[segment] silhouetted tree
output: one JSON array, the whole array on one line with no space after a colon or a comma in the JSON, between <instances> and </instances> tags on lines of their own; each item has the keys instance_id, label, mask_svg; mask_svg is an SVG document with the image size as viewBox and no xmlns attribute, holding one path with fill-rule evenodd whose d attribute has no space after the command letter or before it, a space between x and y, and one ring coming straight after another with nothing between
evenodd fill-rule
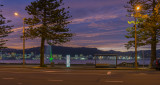
<instances>
[{"instance_id":1,"label":"silhouetted tree","mask_svg":"<svg viewBox=\"0 0 160 85\"><path fill-rule=\"evenodd\" d=\"M64 8L64 5L63 0L37 0L33 2L31 2L31 5L28 5L25 10L27 10L28 14L32 16L31 18L26 19L25 23L29 25L29 29L27 29L25 33L26 33L26 38L33 39L37 38L41 38L40 61L40 66L42 67L44 64L44 48L45 42L46 42L51 45L59 44L64 43L70 41L71 37L72 37L72 33L67 33L70 31L68 27L67 26L70 22L68 20L71 16L69 15L69 11L66 10L66 8Z\"/></svg>"},{"instance_id":2,"label":"silhouetted tree","mask_svg":"<svg viewBox=\"0 0 160 85\"><path fill-rule=\"evenodd\" d=\"M8 34L12 32L11 30L13 26L11 26L5 25L10 22L12 21L10 20L6 20L6 19L2 14L2 10L0 10L0 49L6 48L7 47L3 45L5 45L7 40L4 38L8 36ZM1 8L3 5L0 5Z\"/></svg>"}]
</instances>

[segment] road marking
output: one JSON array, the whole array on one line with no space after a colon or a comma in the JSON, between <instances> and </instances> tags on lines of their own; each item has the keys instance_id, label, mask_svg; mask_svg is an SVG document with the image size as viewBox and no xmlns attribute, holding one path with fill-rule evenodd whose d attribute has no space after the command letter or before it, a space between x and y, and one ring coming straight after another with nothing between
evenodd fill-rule
<instances>
[{"instance_id":1,"label":"road marking","mask_svg":"<svg viewBox=\"0 0 160 85\"><path fill-rule=\"evenodd\" d=\"M11 72L9 71L0 71L1 72Z\"/></svg>"},{"instance_id":2,"label":"road marking","mask_svg":"<svg viewBox=\"0 0 160 85\"><path fill-rule=\"evenodd\" d=\"M13 80L15 78L3 78L1 79L8 80Z\"/></svg>"},{"instance_id":3,"label":"road marking","mask_svg":"<svg viewBox=\"0 0 160 85\"><path fill-rule=\"evenodd\" d=\"M17 83L18 85L22 85L24 83Z\"/></svg>"},{"instance_id":4,"label":"road marking","mask_svg":"<svg viewBox=\"0 0 160 85\"><path fill-rule=\"evenodd\" d=\"M43 71L46 72L50 73L53 72L58 72L56 71Z\"/></svg>"},{"instance_id":5,"label":"road marking","mask_svg":"<svg viewBox=\"0 0 160 85\"><path fill-rule=\"evenodd\" d=\"M141 75L148 75L145 73L138 73Z\"/></svg>"},{"instance_id":6,"label":"road marking","mask_svg":"<svg viewBox=\"0 0 160 85\"><path fill-rule=\"evenodd\" d=\"M57 74L70 75L101 75L99 76L103 75L102 76L107 74L103 74L91 73L47 73L50 74Z\"/></svg>"},{"instance_id":7,"label":"road marking","mask_svg":"<svg viewBox=\"0 0 160 85\"><path fill-rule=\"evenodd\" d=\"M123 83L123 81L106 81L104 82L113 83Z\"/></svg>"},{"instance_id":8,"label":"road marking","mask_svg":"<svg viewBox=\"0 0 160 85\"><path fill-rule=\"evenodd\" d=\"M49 80L47 81L58 82L63 82L63 80Z\"/></svg>"},{"instance_id":9,"label":"road marking","mask_svg":"<svg viewBox=\"0 0 160 85\"><path fill-rule=\"evenodd\" d=\"M40 72L10 72L13 73L17 74L26 73L42 73Z\"/></svg>"},{"instance_id":10,"label":"road marking","mask_svg":"<svg viewBox=\"0 0 160 85\"><path fill-rule=\"evenodd\" d=\"M108 74L106 75L111 75L111 71L110 71L106 73Z\"/></svg>"}]
</instances>

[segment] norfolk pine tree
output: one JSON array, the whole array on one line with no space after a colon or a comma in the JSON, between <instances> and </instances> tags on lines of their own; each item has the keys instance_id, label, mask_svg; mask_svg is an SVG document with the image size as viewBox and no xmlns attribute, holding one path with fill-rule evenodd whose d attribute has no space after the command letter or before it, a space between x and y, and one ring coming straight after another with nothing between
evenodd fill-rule
<instances>
[{"instance_id":1,"label":"norfolk pine tree","mask_svg":"<svg viewBox=\"0 0 160 85\"><path fill-rule=\"evenodd\" d=\"M146 3L145 0L131 0L126 3L128 4L124 6L127 10L128 14L127 17L134 17L134 19L137 18L136 22L137 28L137 32L136 30L137 34L137 44L138 48L140 46L147 45L143 42L145 38L144 39L140 39L141 36L142 38L142 31L140 30L141 28L137 26L141 23L142 23L143 19L141 18L141 14L144 14L145 12L145 10L141 10L137 12L136 11L136 7L137 5ZM135 20L130 22L128 21L129 24L134 24L133 27L129 27L125 30L128 32L127 35L124 36L127 38L133 38L134 39L135 37ZM126 44L125 45L125 46L127 49L131 49L130 48L135 46L135 40L131 40ZM144 35L143 37L145 37Z\"/></svg>"},{"instance_id":2,"label":"norfolk pine tree","mask_svg":"<svg viewBox=\"0 0 160 85\"><path fill-rule=\"evenodd\" d=\"M61 6L64 6L63 0L37 0L33 2L31 2L31 5L28 5L25 10L27 10L28 14L32 16L32 17L25 20L26 24L30 25L29 26L28 30L27 28L25 33L26 38L31 39L40 38L41 40L40 58L40 65L41 67L44 66L44 48L45 42L46 42L51 45L59 44L64 43L70 41L71 37L72 37L72 33L69 33L70 29L66 26L71 22L67 20L72 16L69 15L69 11L65 10L67 9Z\"/></svg>"},{"instance_id":3,"label":"norfolk pine tree","mask_svg":"<svg viewBox=\"0 0 160 85\"><path fill-rule=\"evenodd\" d=\"M5 39L4 38L8 36L8 34L12 32L11 30L13 26L11 26L5 25L10 22L12 21L10 20L4 20L6 19L2 14L2 10L0 10L0 49L7 48L4 46L7 40ZM0 5L1 8L3 5Z\"/></svg>"},{"instance_id":4,"label":"norfolk pine tree","mask_svg":"<svg viewBox=\"0 0 160 85\"><path fill-rule=\"evenodd\" d=\"M156 13L156 8L157 2L156 4L155 2L156 5L154 5L155 7L153 9L153 13L149 15L150 16L146 19L145 20L144 22L140 24L141 25L139 26L144 28L140 30L145 31L145 33L147 36L151 36L146 39L146 43L152 44L151 45L151 57L150 66L152 66L154 60L156 60L156 58L157 54L156 56L157 43L159 42L160 38L160 14L158 10Z\"/></svg>"},{"instance_id":5,"label":"norfolk pine tree","mask_svg":"<svg viewBox=\"0 0 160 85\"><path fill-rule=\"evenodd\" d=\"M158 39L160 30L159 31L160 27L159 29L158 15L157 17L158 14L155 13L156 10L155 9L158 2L155 0L131 0L127 3L130 4L130 7L134 7L136 5L142 4L140 5L143 7L141 11L143 11L139 14L146 14L149 16L146 18L142 19L142 17L140 17L141 22L138 25L137 35L139 36L137 40L138 41L137 45L138 43L138 46L142 46L150 44L151 46L151 58L150 65L151 67L153 62L156 58L156 44L158 43ZM133 27L131 30L127 29L128 33L126 36L128 38L134 38L133 33L134 33L133 31ZM127 45L126 43L126 47L129 48L133 46L134 46L134 42L133 41L129 41ZM131 12L133 11L129 11L132 9L128 8L128 12L132 13Z\"/></svg>"}]
</instances>

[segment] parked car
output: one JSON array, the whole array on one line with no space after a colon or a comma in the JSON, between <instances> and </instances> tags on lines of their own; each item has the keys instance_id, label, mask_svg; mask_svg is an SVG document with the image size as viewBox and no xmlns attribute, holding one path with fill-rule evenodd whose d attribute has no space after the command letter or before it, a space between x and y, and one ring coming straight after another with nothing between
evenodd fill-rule
<instances>
[{"instance_id":1,"label":"parked car","mask_svg":"<svg viewBox=\"0 0 160 85\"><path fill-rule=\"evenodd\" d=\"M157 58L153 63L153 68L157 69L155 70L160 70L160 58Z\"/></svg>"}]
</instances>

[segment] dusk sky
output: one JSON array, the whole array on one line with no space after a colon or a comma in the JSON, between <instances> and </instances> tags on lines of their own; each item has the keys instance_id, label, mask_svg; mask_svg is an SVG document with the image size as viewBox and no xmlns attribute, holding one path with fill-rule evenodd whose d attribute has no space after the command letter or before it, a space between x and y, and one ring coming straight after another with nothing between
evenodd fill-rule
<instances>
[{"instance_id":1,"label":"dusk sky","mask_svg":"<svg viewBox=\"0 0 160 85\"><path fill-rule=\"evenodd\" d=\"M126 29L127 27L131 27L132 26L127 23L130 18L126 17L127 12L125 8L124 7L126 4L128 0L64 0L65 6L70 6L70 15L74 16L70 19L72 23L68 25L68 26L75 35L71 41L65 44L63 44L63 46L74 47L84 47L97 48L101 50L110 50L123 51L127 51L127 50L124 46L124 44L128 42L129 40L125 38L126 33L127 35ZM13 48L22 49L22 39L19 38L22 34L22 25L23 27L22 21L22 17L29 17L26 11L25 12L25 7L31 3L29 2L35 1L33 0L1 0L0 3L4 5L1 9L3 10L3 15L8 19L13 21L9 24L14 26L14 32L6 38L10 40L6 43L9 48ZM34 40L27 40L26 43L26 48L28 48L40 46L40 42L39 38ZM21 18L16 16L14 16L14 12L18 12L20 14Z\"/></svg>"}]
</instances>

